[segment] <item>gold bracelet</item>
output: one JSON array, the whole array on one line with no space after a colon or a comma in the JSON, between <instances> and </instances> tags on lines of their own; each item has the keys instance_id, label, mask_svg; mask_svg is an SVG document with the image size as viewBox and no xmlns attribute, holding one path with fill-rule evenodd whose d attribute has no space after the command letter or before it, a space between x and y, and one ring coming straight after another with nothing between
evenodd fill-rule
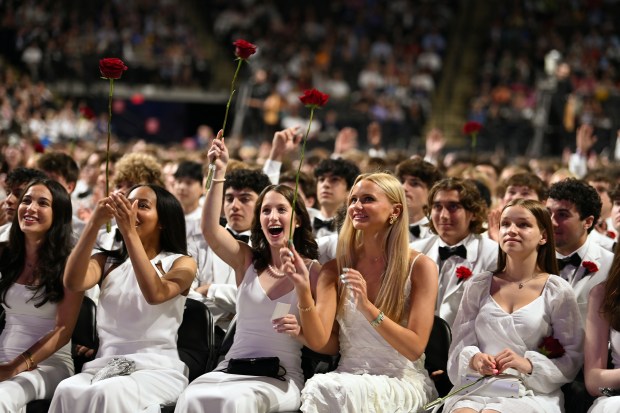
<instances>
[{"instance_id":1,"label":"gold bracelet","mask_svg":"<svg viewBox=\"0 0 620 413\"><path fill-rule=\"evenodd\" d=\"M214 178L210 181L213 183L222 183L226 181L226 178L218 179Z\"/></svg>"},{"instance_id":2,"label":"gold bracelet","mask_svg":"<svg viewBox=\"0 0 620 413\"><path fill-rule=\"evenodd\" d=\"M311 305L307 307L301 307L299 303L296 305L300 312L307 312L311 311L314 307L314 304Z\"/></svg>"},{"instance_id":3,"label":"gold bracelet","mask_svg":"<svg viewBox=\"0 0 620 413\"><path fill-rule=\"evenodd\" d=\"M28 358L23 354L20 354L20 357L22 357L26 365L26 371L30 371L31 367L31 365Z\"/></svg>"},{"instance_id":4,"label":"gold bracelet","mask_svg":"<svg viewBox=\"0 0 620 413\"><path fill-rule=\"evenodd\" d=\"M29 371L33 370L37 367L34 361L32 354L28 351L27 350L22 353L22 356L30 362L30 366L29 367L27 362L28 370Z\"/></svg>"},{"instance_id":5,"label":"gold bracelet","mask_svg":"<svg viewBox=\"0 0 620 413\"><path fill-rule=\"evenodd\" d=\"M382 310L375 319L370 322L371 325L375 328L377 328L384 320L385 316Z\"/></svg>"}]
</instances>

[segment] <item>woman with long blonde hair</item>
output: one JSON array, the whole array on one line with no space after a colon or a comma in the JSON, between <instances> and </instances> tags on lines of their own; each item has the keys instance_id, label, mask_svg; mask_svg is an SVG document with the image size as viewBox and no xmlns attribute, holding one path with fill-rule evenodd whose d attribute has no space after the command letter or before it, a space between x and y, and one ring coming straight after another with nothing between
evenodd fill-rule
<instances>
[{"instance_id":1,"label":"woman with long blonde hair","mask_svg":"<svg viewBox=\"0 0 620 413\"><path fill-rule=\"evenodd\" d=\"M408 219L404 193L400 182L390 173L377 172L360 175L352 187L348 199L347 216L339 237L336 259L325 264L319 277L315 304L312 298L307 272L298 254L285 248L281 252L284 270L295 282L299 297L301 327L309 347L316 351L330 352L334 349L332 337L338 336L341 357L337 371L321 375L316 375L307 382L302 393L302 412L417 411L433 396L435 390L424 368L424 353L430 334L434 317L433 312L438 288L437 268L434 262L408 246Z\"/></svg>"}]
</instances>

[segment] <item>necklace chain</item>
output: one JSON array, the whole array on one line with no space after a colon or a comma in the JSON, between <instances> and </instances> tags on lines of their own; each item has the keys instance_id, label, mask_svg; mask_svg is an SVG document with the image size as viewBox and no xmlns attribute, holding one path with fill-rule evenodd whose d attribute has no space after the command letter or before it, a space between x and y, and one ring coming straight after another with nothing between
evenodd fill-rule
<instances>
[{"instance_id":1,"label":"necklace chain","mask_svg":"<svg viewBox=\"0 0 620 413\"><path fill-rule=\"evenodd\" d=\"M271 277L275 279L281 279L285 277L287 275L276 268L269 264L267 268L267 274Z\"/></svg>"},{"instance_id":2,"label":"necklace chain","mask_svg":"<svg viewBox=\"0 0 620 413\"><path fill-rule=\"evenodd\" d=\"M521 289L525 286L524 285L533 280L536 278L537 278L544 274L543 273L539 273L534 275L530 278L524 281L508 281L513 284L517 284L519 289Z\"/></svg>"}]
</instances>

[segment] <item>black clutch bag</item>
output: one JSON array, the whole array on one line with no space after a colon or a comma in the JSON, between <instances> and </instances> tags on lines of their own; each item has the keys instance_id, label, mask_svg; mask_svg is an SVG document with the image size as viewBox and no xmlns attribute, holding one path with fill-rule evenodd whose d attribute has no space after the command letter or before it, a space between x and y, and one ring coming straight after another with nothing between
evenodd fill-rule
<instances>
[{"instance_id":1,"label":"black clutch bag","mask_svg":"<svg viewBox=\"0 0 620 413\"><path fill-rule=\"evenodd\" d=\"M283 366L281 366L278 357L259 357L255 358L231 358L228 363L228 367L222 371L226 373L233 374L257 376L263 376L275 378L283 381L285 380L286 370Z\"/></svg>"}]
</instances>

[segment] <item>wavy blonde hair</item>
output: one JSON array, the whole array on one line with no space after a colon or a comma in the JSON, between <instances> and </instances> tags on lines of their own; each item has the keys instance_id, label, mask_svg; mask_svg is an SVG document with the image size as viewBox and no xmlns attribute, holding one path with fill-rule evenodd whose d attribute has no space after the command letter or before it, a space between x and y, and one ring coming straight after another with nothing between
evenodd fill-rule
<instances>
[{"instance_id":1,"label":"wavy blonde hair","mask_svg":"<svg viewBox=\"0 0 620 413\"><path fill-rule=\"evenodd\" d=\"M360 175L355 181L352 188L360 181L366 180L376 184L387 197L392 205L401 204L401 213L393 224L385 223L386 228L383 253L386 264L385 270L375 305L391 319L398 322L402 321L404 317L406 298L403 293L408 276L409 254L409 242L408 217L404 192L401 183L392 174L385 172L374 172ZM355 268L358 258L359 251L364 241L363 232L354 228L350 217L348 213L339 235L337 247L337 264L339 273L344 267ZM339 284L339 302L338 311L341 311L348 290Z\"/></svg>"}]
</instances>

